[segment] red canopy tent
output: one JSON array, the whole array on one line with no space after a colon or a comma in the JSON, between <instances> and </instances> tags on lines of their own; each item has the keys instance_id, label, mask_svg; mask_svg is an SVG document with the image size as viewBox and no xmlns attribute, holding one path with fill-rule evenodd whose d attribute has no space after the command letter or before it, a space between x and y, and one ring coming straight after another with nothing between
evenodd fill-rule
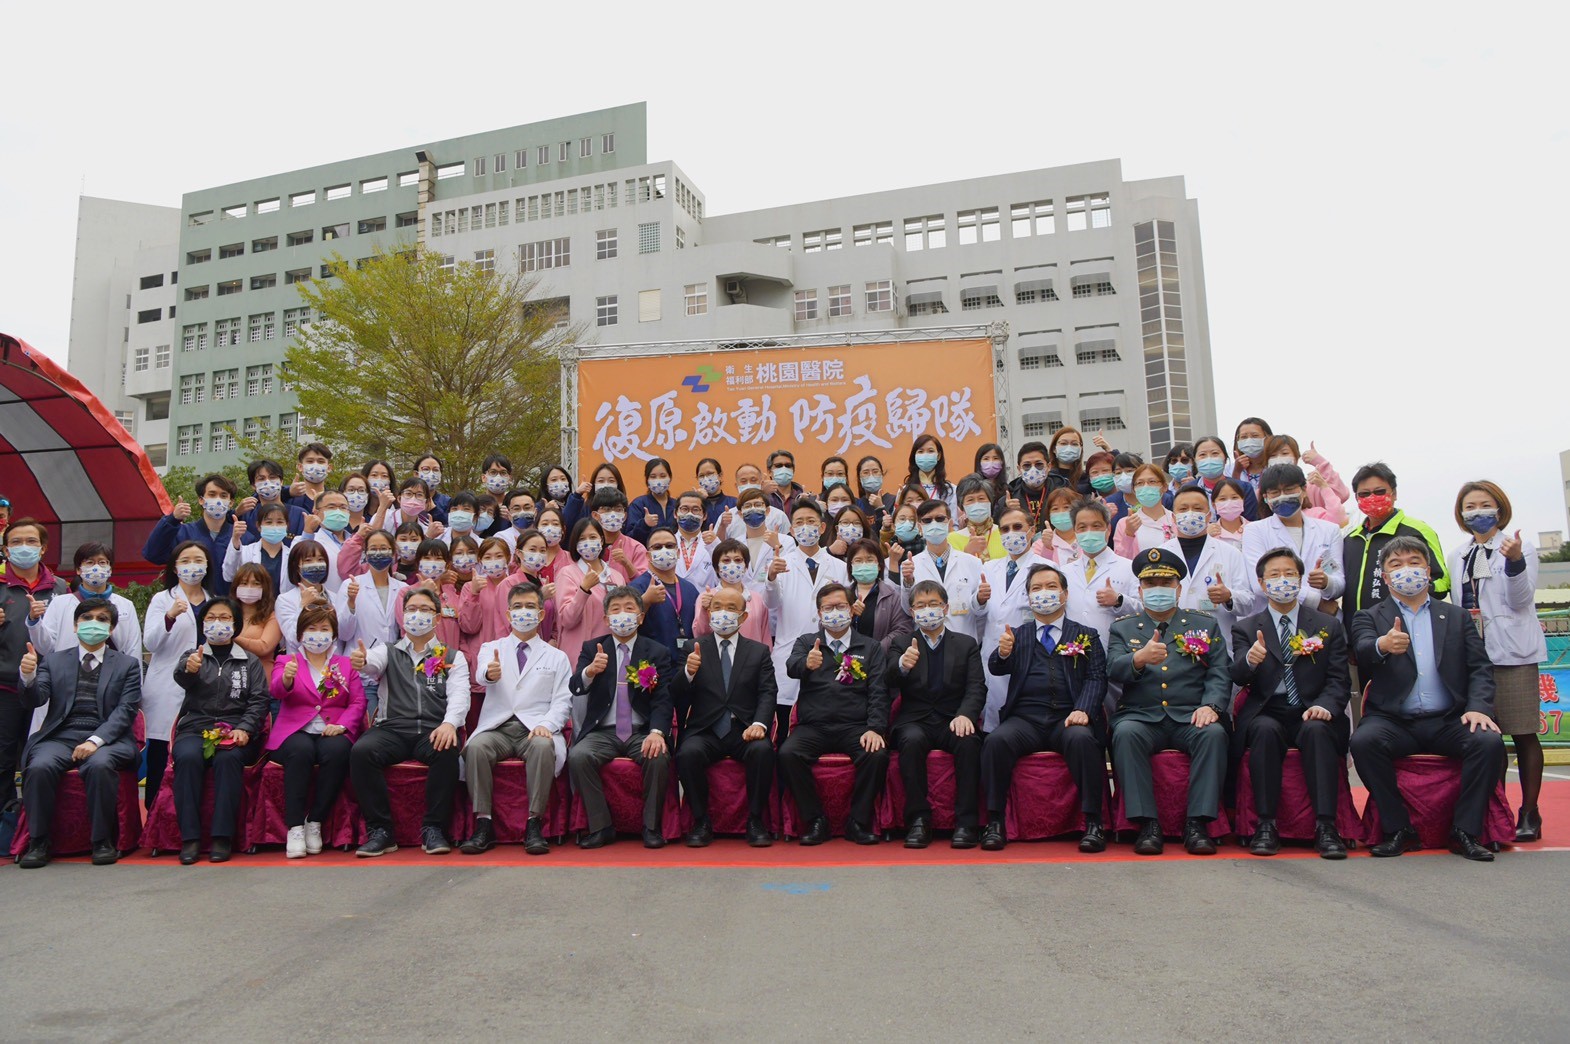
<instances>
[{"instance_id":1,"label":"red canopy tent","mask_svg":"<svg viewBox=\"0 0 1570 1044\"><path fill-rule=\"evenodd\" d=\"M0 494L10 499L12 517L32 516L46 523L50 536L46 561L52 568L63 561L68 569L78 545L92 540L108 544L115 550L115 580L149 582L159 571L138 557L153 524L172 509L159 479L143 449L94 395L59 365L18 338L0 332Z\"/></svg>"}]
</instances>

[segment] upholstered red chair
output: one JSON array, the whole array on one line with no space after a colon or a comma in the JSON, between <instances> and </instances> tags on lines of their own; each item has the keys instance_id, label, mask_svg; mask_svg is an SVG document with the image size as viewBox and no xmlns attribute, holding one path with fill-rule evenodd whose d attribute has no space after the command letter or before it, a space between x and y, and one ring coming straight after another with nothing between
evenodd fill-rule
<instances>
[{"instance_id":1,"label":"upholstered red chair","mask_svg":"<svg viewBox=\"0 0 1570 1044\"><path fill-rule=\"evenodd\" d=\"M1016 763L1005 816L1005 830L1009 840L1038 840L1083 833L1084 816L1080 794L1064 758L1055 752L1037 752L1025 756ZM1103 810L1114 808L1110 783L1104 783Z\"/></svg>"},{"instance_id":2,"label":"upholstered red chair","mask_svg":"<svg viewBox=\"0 0 1570 1044\"><path fill-rule=\"evenodd\" d=\"M1153 782L1159 822L1163 835L1170 837L1182 836L1187 817L1187 803L1190 760L1187 754L1176 750L1165 750L1154 753L1151 759ZM1120 787L1115 790L1113 825L1116 832L1135 831L1139 828L1125 814L1123 795ZM1222 838L1232 830L1225 809L1218 808L1217 817L1210 824L1209 835L1216 839Z\"/></svg>"},{"instance_id":3,"label":"upholstered red chair","mask_svg":"<svg viewBox=\"0 0 1570 1044\"><path fill-rule=\"evenodd\" d=\"M1315 835L1317 821L1302 768L1300 750L1289 747L1283 767L1281 789L1276 821L1282 839L1312 841ZM1254 802L1249 761L1246 750L1239 769L1237 784L1236 832L1241 838L1252 835L1260 821ZM1353 802L1346 769L1344 763L1339 775L1336 817L1336 828L1348 845L1354 845L1364 832Z\"/></svg>"},{"instance_id":4,"label":"upholstered red chair","mask_svg":"<svg viewBox=\"0 0 1570 1044\"><path fill-rule=\"evenodd\" d=\"M1396 781L1412 822L1425 848L1444 849L1448 847L1455 807L1459 797L1461 765L1460 758L1423 754L1395 760ZM1485 845L1514 843L1515 825L1502 780L1490 796L1479 841ZM1360 833L1366 843L1373 844L1384 839L1377 803L1370 797L1365 804Z\"/></svg>"},{"instance_id":5,"label":"upholstered red chair","mask_svg":"<svg viewBox=\"0 0 1570 1044\"><path fill-rule=\"evenodd\" d=\"M526 833L529 803L525 763L520 759L506 759L497 763L493 770L492 807L492 822L495 839L498 843L522 843ZM568 778L564 770L552 782L551 795L543 821L543 831L546 837L562 840L568 829L570 800Z\"/></svg>"},{"instance_id":6,"label":"upholstered red chair","mask_svg":"<svg viewBox=\"0 0 1570 1044\"><path fill-rule=\"evenodd\" d=\"M712 829L717 836L732 835L740 836L746 833L749 808L744 767L741 762L727 758L710 765L708 771L709 793L709 816ZM765 803L764 828L771 832L775 831L780 820L777 789L771 787L769 798ZM680 823L683 834L692 830L694 822L689 805L684 800L680 806Z\"/></svg>"},{"instance_id":7,"label":"upholstered red chair","mask_svg":"<svg viewBox=\"0 0 1570 1044\"><path fill-rule=\"evenodd\" d=\"M630 758L617 757L601 768L602 785L612 817L612 824L617 833L641 834L643 827L643 768ZM672 759L669 764L669 778L661 821L661 834L669 841L681 838L681 818L680 797ZM580 795L574 793L571 798L570 829L576 831L588 830L587 815Z\"/></svg>"},{"instance_id":8,"label":"upholstered red chair","mask_svg":"<svg viewBox=\"0 0 1570 1044\"><path fill-rule=\"evenodd\" d=\"M386 771L389 806L392 813L394 842L401 847L418 847L421 842L421 832L426 809L425 791L428 769L422 762L409 760L389 766ZM449 840L455 843L467 837L472 829L472 811L466 789L461 785L456 788L451 814L446 829Z\"/></svg>"},{"instance_id":9,"label":"upholstered red chair","mask_svg":"<svg viewBox=\"0 0 1570 1044\"><path fill-rule=\"evenodd\" d=\"M55 818L49 833L51 852L55 856L83 854L91 851L91 825L84 786L77 770L72 768L61 777L57 786ZM116 848L123 854L133 851L141 844L143 825L137 766L133 761L132 767L121 772L117 798ZM31 837L24 804L20 807L10 855L18 857L25 852ZM133 735L139 751L145 744L145 720L139 710L133 722Z\"/></svg>"},{"instance_id":10,"label":"upholstered red chair","mask_svg":"<svg viewBox=\"0 0 1570 1044\"><path fill-rule=\"evenodd\" d=\"M928 792L932 814L929 827L940 830L952 830L956 826L954 811L956 788L955 769L952 756L945 751L934 750L927 754ZM905 829L904 809L906 794L900 770L900 753L891 748L886 784L875 809L884 830L899 831ZM980 810L980 818L984 820L986 810Z\"/></svg>"},{"instance_id":11,"label":"upholstered red chair","mask_svg":"<svg viewBox=\"0 0 1570 1044\"><path fill-rule=\"evenodd\" d=\"M249 839L252 846L268 844L282 845L286 843L288 830L285 820L284 771L282 766L269 758L261 767L261 771L246 780L246 805L249 817ZM356 846L363 840L359 812L346 781L340 791L327 819L322 825L323 847L344 849Z\"/></svg>"}]
</instances>

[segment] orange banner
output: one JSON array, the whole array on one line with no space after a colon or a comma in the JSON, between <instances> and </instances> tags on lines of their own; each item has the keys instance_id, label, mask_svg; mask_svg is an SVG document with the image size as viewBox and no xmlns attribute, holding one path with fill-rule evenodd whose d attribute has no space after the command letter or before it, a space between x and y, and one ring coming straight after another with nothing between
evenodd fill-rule
<instances>
[{"instance_id":1,"label":"orange banner","mask_svg":"<svg viewBox=\"0 0 1570 1044\"><path fill-rule=\"evenodd\" d=\"M942 442L950 482L970 472L977 447L997 437L992 348L986 339L844 346L787 347L580 361L578 376L579 464L584 478L597 463L608 460L621 468L631 493L642 492L642 463L656 456L672 462L674 492L693 487L697 460L712 456L721 462L728 492L733 493L733 470L745 461L764 467L767 452L780 447L795 453L797 481L815 490L824 458L846 456L853 476L859 456L878 455L890 475L887 488L903 477L913 438L930 432Z\"/></svg>"}]
</instances>

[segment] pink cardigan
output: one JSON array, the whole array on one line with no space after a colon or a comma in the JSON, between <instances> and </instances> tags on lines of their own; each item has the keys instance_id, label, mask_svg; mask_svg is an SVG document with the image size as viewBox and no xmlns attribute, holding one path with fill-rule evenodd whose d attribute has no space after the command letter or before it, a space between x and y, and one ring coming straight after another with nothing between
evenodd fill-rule
<instances>
[{"instance_id":1,"label":"pink cardigan","mask_svg":"<svg viewBox=\"0 0 1570 1044\"><path fill-rule=\"evenodd\" d=\"M1339 527L1347 525L1348 517L1345 504L1351 495L1350 491L1332 465L1322 455L1314 453L1315 461L1310 461L1306 453L1301 462L1308 466L1307 470L1317 471L1326 482L1326 486L1320 486L1311 482L1306 486L1307 504L1304 509L1305 515L1326 520Z\"/></svg>"},{"instance_id":2,"label":"pink cardigan","mask_svg":"<svg viewBox=\"0 0 1570 1044\"><path fill-rule=\"evenodd\" d=\"M743 636L762 643L766 646L773 647L769 631L770 619L769 613L760 593L755 591L748 591L746 603L747 616L739 633ZM694 635L700 637L712 633L708 611L701 603L694 616Z\"/></svg>"},{"instance_id":3,"label":"pink cardigan","mask_svg":"<svg viewBox=\"0 0 1570 1044\"><path fill-rule=\"evenodd\" d=\"M605 593L610 586L624 585L627 581L616 566L607 564L600 583L587 594L579 588L585 574L580 564L569 559L558 568L555 581L557 586L555 626L557 647L575 664L584 642L610 633L603 611Z\"/></svg>"},{"instance_id":4,"label":"pink cardigan","mask_svg":"<svg viewBox=\"0 0 1570 1044\"><path fill-rule=\"evenodd\" d=\"M339 655L331 656L328 661L328 671L336 670L347 695L324 701L312 676L304 653L277 656L271 677L271 696L282 701L277 718L269 734L265 750L276 750L284 740L311 722L319 713L327 724L344 726L348 740L354 741L362 731L367 702L359 672L353 668L348 657ZM298 664L293 684L285 685L284 678L286 667L291 661Z\"/></svg>"},{"instance_id":5,"label":"pink cardigan","mask_svg":"<svg viewBox=\"0 0 1570 1044\"><path fill-rule=\"evenodd\" d=\"M1127 516L1116 524L1113 545L1114 552L1120 557L1132 560L1140 551L1158 547L1176 535L1174 519L1170 511L1164 511L1161 519L1152 519L1146 514L1138 531L1133 536L1126 532ZM1136 505L1129 514L1143 513Z\"/></svg>"}]
</instances>

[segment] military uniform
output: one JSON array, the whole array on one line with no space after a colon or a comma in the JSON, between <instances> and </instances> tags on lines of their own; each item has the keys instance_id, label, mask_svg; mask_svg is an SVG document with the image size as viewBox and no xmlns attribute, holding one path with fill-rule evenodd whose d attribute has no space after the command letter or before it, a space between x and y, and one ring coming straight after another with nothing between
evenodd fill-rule
<instances>
[{"instance_id":1,"label":"military uniform","mask_svg":"<svg viewBox=\"0 0 1570 1044\"><path fill-rule=\"evenodd\" d=\"M1150 757L1165 748L1184 751L1191 759L1187 814L1190 821L1216 818L1226 771L1229 739L1223 724L1232 692L1225 640L1212 616L1198 611L1177 609L1163 625L1146 610L1113 622L1108 651L1108 676L1124 687L1111 723L1111 756L1126 815L1133 821L1153 821L1157 816ZM1138 577L1174 576L1180 579L1187 570L1181 557L1160 548L1139 553L1133 564ZM1158 627L1169 651L1164 662L1138 667L1133 655L1157 636ZM1212 707L1219 722L1199 728L1190 723L1193 713L1201 706ZM1208 643L1208 651L1195 656L1183 651L1179 639L1185 637Z\"/></svg>"}]
</instances>

